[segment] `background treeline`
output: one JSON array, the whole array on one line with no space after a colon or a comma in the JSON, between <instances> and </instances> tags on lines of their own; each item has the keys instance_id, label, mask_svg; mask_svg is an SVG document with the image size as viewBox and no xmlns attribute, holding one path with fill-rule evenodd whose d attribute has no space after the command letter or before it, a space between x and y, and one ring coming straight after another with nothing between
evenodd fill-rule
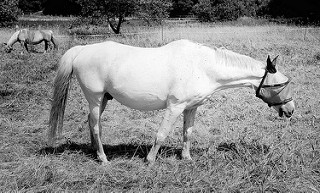
<instances>
[{"instance_id":1,"label":"background treeline","mask_svg":"<svg viewBox=\"0 0 320 193\"><path fill-rule=\"evenodd\" d=\"M196 17L201 21L217 21L234 20L242 16L255 17L266 17L290 19L295 19L303 22L312 23L319 23L320 19L320 0L230 0L140 0L136 1L128 0L2 0L0 3L0 20L13 20L17 19L18 15L22 13L32 13L42 11L46 15L54 15L67 16L71 15L78 16L82 15L91 16L97 16L111 12L115 12L122 7L129 7L125 15L147 17L184 17L192 15ZM113 10L109 9L113 6Z\"/></svg>"}]
</instances>

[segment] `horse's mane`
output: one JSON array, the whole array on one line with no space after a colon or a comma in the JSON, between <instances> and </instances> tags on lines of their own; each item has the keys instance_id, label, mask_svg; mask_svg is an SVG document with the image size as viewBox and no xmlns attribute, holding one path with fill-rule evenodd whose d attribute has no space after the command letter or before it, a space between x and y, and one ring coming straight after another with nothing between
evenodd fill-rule
<instances>
[{"instance_id":1,"label":"horse's mane","mask_svg":"<svg viewBox=\"0 0 320 193\"><path fill-rule=\"evenodd\" d=\"M265 68L263 62L259 61L248 56L233 52L223 47L219 48L215 48L216 55L220 60L220 65L224 65L227 67L237 68L244 69L249 69L253 71L258 69Z\"/></svg>"}]
</instances>

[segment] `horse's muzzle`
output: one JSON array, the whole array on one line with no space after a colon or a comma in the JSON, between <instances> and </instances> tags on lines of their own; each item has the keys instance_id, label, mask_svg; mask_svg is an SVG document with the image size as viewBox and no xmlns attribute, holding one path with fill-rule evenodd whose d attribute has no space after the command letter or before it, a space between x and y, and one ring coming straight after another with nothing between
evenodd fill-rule
<instances>
[{"instance_id":1,"label":"horse's muzzle","mask_svg":"<svg viewBox=\"0 0 320 193\"><path fill-rule=\"evenodd\" d=\"M295 108L294 105L293 101L292 101L284 105L282 105L279 109L279 115L281 118L284 114L287 118L290 118L293 114Z\"/></svg>"},{"instance_id":2,"label":"horse's muzzle","mask_svg":"<svg viewBox=\"0 0 320 193\"><path fill-rule=\"evenodd\" d=\"M9 53L14 49L10 48L5 48L5 52L8 53Z\"/></svg>"}]
</instances>

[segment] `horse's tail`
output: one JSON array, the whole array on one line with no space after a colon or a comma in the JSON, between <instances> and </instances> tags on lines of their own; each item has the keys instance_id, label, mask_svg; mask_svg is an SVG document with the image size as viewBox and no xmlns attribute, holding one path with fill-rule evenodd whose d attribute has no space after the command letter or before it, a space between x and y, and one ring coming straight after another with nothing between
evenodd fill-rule
<instances>
[{"instance_id":1,"label":"horse's tail","mask_svg":"<svg viewBox=\"0 0 320 193\"><path fill-rule=\"evenodd\" d=\"M58 49L58 42L56 38L54 36L52 31L51 36L51 42L53 43L54 47L54 49Z\"/></svg>"},{"instance_id":2,"label":"horse's tail","mask_svg":"<svg viewBox=\"0 0 320 193\"><path fill-rule=\"evenodd\" d=\"M73 72L73 62L76 57L81 50L83 46L77 46L68 50L62 57L60 61L59 67L54 82L54 87L53 96L50 113L49 122L48 141L50 145L53 145L58 129L59 136L62 132L64 112L65 110L68 92Z\"/></svg>"}]
</instances>

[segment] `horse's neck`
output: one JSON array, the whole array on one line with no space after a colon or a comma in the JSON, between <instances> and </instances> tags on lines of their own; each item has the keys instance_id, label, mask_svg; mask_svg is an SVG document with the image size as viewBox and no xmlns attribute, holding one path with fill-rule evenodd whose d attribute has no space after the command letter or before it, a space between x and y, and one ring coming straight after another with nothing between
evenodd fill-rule
<instances>
[{"instance_id":1,"label":"horse's neck","mask_svg":"<svg viewBox=\"0 0 320 193\"><path fill-rule=\"evenodd\" d=\"M238 87L258 86L265 71L262 62L256 60L247 56L239 54L223 49L218 49L217 52L216 57L219 69L218 75L219 74L217 82L221 83L221 89L233 88Z\"/></svg>"},{"instance_id":2,"label":"horse's neck","mask_svg":"<svg viewBox=\"0 0 320 193\"><path fill-rule=\"evenodd\" d=\"M18 38L20 31L18 31L14 33L8 41L7 44L7 46L11 46L10 47L19 40L18 39Z\"/></svg>"}]
</instances>

